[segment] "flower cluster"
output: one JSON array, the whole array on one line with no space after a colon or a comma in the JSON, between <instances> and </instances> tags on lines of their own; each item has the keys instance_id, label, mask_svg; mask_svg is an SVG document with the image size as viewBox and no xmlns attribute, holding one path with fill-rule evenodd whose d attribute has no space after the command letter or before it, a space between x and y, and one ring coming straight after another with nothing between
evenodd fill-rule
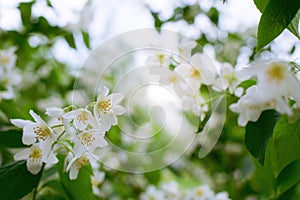
<instances>
[{"instance_id":1,"label":"flower cluster","mask_svg":"<svg viewBox=\"0 0 300 200\"><path fill-rule=\"evenodd\" d=\"M237 69L226 63L215 63L204 53L199 53L191 54L192 50L195 46L191 41L178 42L177 50L171 56L169 52L163 52L149 56L146 62L163 67L155 68L150 72L159 76L161 84L171 87L181 98L182 110L192 112L203 121L209 110L209 104L213 99L210 93L227 93L235 95L239 98L238 102L228 106L232 111L239 114L238 119L238 124L243 127L250 121L256 121L263 110L273 109L282 114L286 114L292 118L299 116L300 106L300 84L298 79L293 70L295 66L283 61L278 60L268 61L263 61L259 63L255 63L248 67ZM247 88L240 87L242 83L250 80L256 82ZM184 56L179 52L185 52ZM207 91L203 93L203 89Z\"/></svg>"},{"instance_id":2,"label":"flower cluster","mask_svg":"<svg viewBox=\"0 0 300 200\"><path fill-rule=\"evenodd\" d=\"M16 49L15 47L11 47L11 48L4 50L0 50L0 100L3 99L10 99L14 98L15 93L13 88L21 82L21 77L19 73L15 67L17 57L15 53Z\"/></svg>"},{"instance_id":3,"label":"flower cluster","mask_svg":"<svg viewBox=\"0 0 300 200\"><path fill-rule=\"evenodd\" d=\"M189 189L184 189L180 187L177 183L177 182L172 181L167 183L162 184L159 188L154 187L156 186L151 185L146 188L146 190L140 197L141 200L159 200L163 199L182 200L229 200L228 193L226 192L214 193L210 188L208 185L201 185L197 187Z\"/></svg>"},{"instance_id":4,"label":"flower cluster","mask_svg":"<svg viewBox=\"0 0 300 200\"><path fill-rule=\"evenodd\" d=\"M27 169L33 174L37 174L41 169L44 163L47 164L53 164L58 162L56 155L59 153L67 153L65 160L66 165L65 166L71 180L76 179L77 178L79 169L97 160L97 156L93 153L95 149L103 147L107 145L107 141L105 139L105 134L110 128L118 123L117 115L123 114L125 110L122 106L118 105L123 98L123 94L118 93L108 94L110 90L106 87L103 87L97 99L97 101L92 103L93 107L93 112L88 109L89 106L70 111L70 106L64 109L55 107L50 107L46 109L46 115L51 118L47 124L39 115L30 109L30 114L34 120L34 121L19 119L12 119L11 122L16 126L23 129L22 142L26 145L31 145L30 147L20 151L14 157L15 160L27 160Z\"/></svg>"}]
</instances>

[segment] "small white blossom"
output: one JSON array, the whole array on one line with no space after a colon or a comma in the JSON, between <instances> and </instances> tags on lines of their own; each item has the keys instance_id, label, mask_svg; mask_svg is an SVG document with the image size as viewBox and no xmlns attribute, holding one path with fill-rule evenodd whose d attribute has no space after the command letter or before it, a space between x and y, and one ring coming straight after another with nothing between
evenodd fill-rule
<instances>
[{"instance_id":1,"label":"small white blossom","mask_svg":"<svg viewBox=\"0 0 300 200\"><path fill-rule=\"evenodd\" d=\"M189 111L195 114L195 115L200 117L200 120L202 120L205 118L206 112L207 112L209 108L204 98L199 94L187 94L182 97L182 109L185 111Z\"/></svg>"},{"instance_id":2,"label":"small white blossom","mask_svg":"<svg viewBox=\"0 0 300 200\"><path fill-rule=\"evenodd\" d=\"M98 130L94 130L90 129L91 130L86 130L76 135L74 143L74 153L76 157L78 157L87 151L91 152L97 148L99 147L101 148L107 145L108 144L104 137L104 132L102 132Z\"/></svg>"},{"instance_id":3,"label":"small white blossom","mask_svg":"<svg viewBox=\"0 0 300 200\"><path fill-rule=\"evenodd\" d=\"M88 125L92 125L93 127L97 126L97 123L95 119L90 111L86 109L80 108L81 109L74 110L69 112L64 115L65 118L70 119L74 119L73 123L76 129L81 130L87 129Z\"/></svg>"},{"instance_id":4,"label":"small white blossom","mask_svg":"<svg viewBox=\"0 0 300 200\"><path fill-rule=\"evenodd\" d=\"M48 153L44 152L39 143L35 143L37 144L34 144L29 148L24 149L17 153L16 154L14 157L15 160L27 160L26 164L27 166L28 171L32 173L33 174L37 174L41 170L43 163L48 164L54 164L58 162L58 160L54 154L52 152Z\"/></svg>"},{"instance_id":5,"label":"small white blossom","mask_svg":"<svg viewBox=\"0 0 300 200\"><path fill-rule=\"evenodd\" d=\"M202 185L200 186L195 188L188 191L184 199L185 200L214 200L214 192L209 188L210 187L206 185Z\"/></svg>"},{"instance_id":6,"label":"small white blossom","mask_svg":"<svg viewBox=\"0 0 300 200\"><path fill-rule=\"evenodd\" d=\"M282 114L286 114L290 115L291 114L291 110L284 100L279 96L275 95L264 95L264 93L263 92L259 90L258 86L253 86L249 88L248 88L245 95L241 97L237 103L230 105L230 109L234 112L239 113L238 122L239 126L245 126L249 120L253 122L257 121L262 111L270 109L274 109L278 111L278 112Z\"/></svg>"},{"instance_id":7,"label":"small white blossom","mask_svg":"<svg viewBox=\"0 0 300 200\"><path fill-rule=\"evenodd\" d=\"M115 93L108 95L109 91L108 87L103 87L99 94L97 98L97 101L94 107L94 114L95 116L100 122L101 127L106 131L113 125L115 125L119 122L116 116L119 115L123 114L125 112L125 108L117 104L124 98L124 95L120 93Z\"/></svg>"},{"instance_id":8,"label":"small white blossom","mask_svg":"<svg viewBox=\"0 0 300 200\"><path fill-rule=\"evenodd\" d=\"M147 187L146 191L140 196L140 200L163 200L164 198L164 193L156 188L156 187L152 185L148 187Z\"/></svg>"},{"instance_id":9,"label":"small white blossom","mask_svg":"<svg viewBox=\"0 0 300 200\"><path fill-rule=\"evenodd\" d=\"M71 180L75 180L77 178L79 171L81 168L86 166L90 164L90 158L86 155L84 154L79 157L74 157L72 153L69 153L66 158L67 167L66 168L66 172L69 172L69 177Z\"/></svg>"},{"instance_id":10,"label":"small white blossom","mask_svg":"<svg viewBox=\"0 0 300 200\"><path fill-rule=\"evenodd\" d=\"M46 148L49 150L56 137L52 129L47 125L45 121L40 118L34 111L30 110L30 115L34 118L35 122L29 121L30 120L15 119L11 119L11 123L20 128L23 128L23 131L22 142L27 145L30 145L38 141Z\"/></svg>"}]
</instances>

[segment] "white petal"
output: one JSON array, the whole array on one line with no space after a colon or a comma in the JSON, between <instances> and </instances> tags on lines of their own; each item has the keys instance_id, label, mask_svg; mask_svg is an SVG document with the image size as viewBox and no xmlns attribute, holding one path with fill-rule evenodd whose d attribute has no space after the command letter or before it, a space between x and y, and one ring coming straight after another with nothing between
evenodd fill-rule
<instances>
[{"instance_id":1,"label":"white petal","mask_svg":"<svg viewBox=\"0 0 300 200\"><path fill-rule=\"evenodd\" d=\"M124 94L120 93L114 93L110 95L111 101L112 99L112 104L117 104L124 98Z\"/></svg>"},{"instance_id":2,"label":"white petal","mask_svg":"<svg viewBox=\"0 0 300 200\"><path fill-rule=\"evenodd\" d=\"M85 121L79 120L81 121L77 120L74 120L74 125L77 129L82 130L84 130L88 125L87 121Z\"/></svg>"},{"instance_id":3,"label":"white petal","mask_svg":"<svg viewBox=\"0 0 300 200\"><path fill-rule=\"evenodd\" d=\"M32 121L19 119L12 119L10 120L12 124L20 128L24 128L26 125L34 123Z\"/></svg>"},{"instance_id":4,"label":"white petal","mask_svg":"<svg viewBox=\"0 0 300 200\"><path fill-rule=\"evenodd\" d=\"M69 112L65 114L64 113L64 118L72 119L75 118L78 113L78 110L74 110Z\"/></svg>"},{"instance_id":5,"label":"white petal","mask_svg":"<svg viewBox=\"0 0 300 200\"><path fill-rule=\"evenodd\" d=\"M32 159L28 159L26 164L27 166L28 171L35 175L36 174L38 174L41 169L42 165L42 163L41 159L37 160L38 161L34 160L34 162Z\"/></svg>"},{"instance_id":6,"label":"white petal","mask_svg":"<svg viewBox=\"0 0 300 200\"><path fill-rule=\"evenodd\" d=\"M28 148L26 149L24 149L18 152L14 155L14 160L17 160L15 161L20 160L26 160L28 157L30 153L30 149Z\"/></svg>"},{"instance_id":7,"label":"white petal","mask_svg":"<svg viewBox=\"0 0 300 200\"><path fill-rule=\"evenodd\" d=\"M119 105L115 105L113 108L114 114L116 115L120 115L126 112L126 109L123 107Z\"/></svg>"},{"instance_id":8,"label":"white petal","mask_svg":"<svg viewBox=\"0 0 300 200\"><path fill-rule=\"evenodd\" d=\"M66 172L68 172L70 170L77 158L75 156L74 158L71 152L69 152L68 156L66 158L66 162L68 162L68 164L66 168Z\"/></svg>"},{"instance_id":9,"label":"white petal","mask_svg":"<svg viewBox=\"0 0 300 200\"><path fill-rule=\"evenodd\" d=\"M50 155L44 160L43 161L47 164L54 164L58 162L58 160L56 156L52 153L50 153Z\"/></svg>"},{"instance_id":10,"label":"white petal","mask_svg":"<svg viewBox=\"0 0 300 200\"><path fill-rule=\"evenodd\" d=\"M87 152L87 149L81 142L79 138L75 141L74 147L74 151L75 157L80 157L86 150Z\"/></svg>"},{"instance_id":11,"label":"white petal","mask_svg":"<svg viewBox=\"0 0 300 200\"><path fill-rule=\"evenodd\" d=\"M56 107L49 107L45 109L47 110L46 111L45 114L51 117L59 117L63 116L64 112L63 109Z\"/></svg>"},{"instance_id":12,"label":"white petal","mask_svg":"<svg viewBox=\"0 0 300 200\"><path fill-rule=\"evenodd\" d=\"M104 85L100 92L97 98L97 101L101 100L102 98L107 96L109 92L109 89L105 86Z\"/></svg>"},{"instance_id":13,"label":"white petal","mask_svg":"<svg viewBox=\"0 0 300 200\"><path fill-rule=\"evenodd\" d=\"M36 127L36 124L31 124L26 126L25 126L23 131L22 142L27 145L33 144L36 140L35 136L36 138L36 136L33 129Z\"/></svg>"},{"instance_id":14,"label":"white petal","mask_svg":"<svg viewBox=\"0 0 300 200\"><path fill-rule=\"evenodd\" d=\"M30 112L30 114L34 119L37 123L44 125L46 125L45 121L44 123L44 120L41 119L40 116L39 116L32 110L30 110L29 114Z\"/></svg>"},{"instance_id":15,"label":"white petal","mask_svg":"<svg viewBox=\"0 0 300 200\"><path fill-rule=\"evenodd\" d=\"M75 180L77 178L79 171L75 165L72 165L70 169L69 176L71 180Z\"/></svg>"}]
</instances>

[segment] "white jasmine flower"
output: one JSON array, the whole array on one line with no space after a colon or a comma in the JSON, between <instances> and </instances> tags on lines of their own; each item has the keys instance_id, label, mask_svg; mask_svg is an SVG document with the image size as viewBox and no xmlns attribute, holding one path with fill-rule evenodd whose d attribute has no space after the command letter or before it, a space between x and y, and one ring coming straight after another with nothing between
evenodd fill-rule
<instances>
[{"instance_id":1,"label":"white jasmine flower","mask_svg":"<svg viewBox=\"0 0 300 200\"><path fill-rule=\"evenodd\" d=\"M34 122L27 120L17 119L13 119L12 118L11 123L20 128L23 128L23 131L22 142L27 145L30 145L38 141L46 148L50 148L52 144L55 140L55 134L54 134L52 129L47 125L45 121L40 118L34 111L30 110L30 115L34 118L35 122Z\"/></svg>"},{"instance_id":2,"label":"white jasmine flower","mask_svg":"<svg viewBox=\"0 0 300 200\"><path fill-rule=\"evenodd\" d=\"M296 102L296 103L300 105L300 85L294 74L290 70L290 66L286 62L280 61L270 61L256 64L251 66L252 67L245 68L237 72L240 77L246 80L253 76L257 77L257 84L260 89L264 94L264 96L272 96L277 95L278 97L282 97L293 98Z\"/></svg>"},{"instance_id":3,"label":"white jasmine flower","mask_svg":"<svg viewBox=\"0 0 300 200\"><path fill-rule=\"evenodd\" d=\"M205 115L208 110L208 106L204 98L199 94L187 94L189 95L184 95L182 98L182 109L185 111L189 111L194 113L195 115L200 117L200 120L203 120L205 117Z\"/></svg>"},{"instance_id":4,"label":"white jasmine flower","mask_svg":"<svg viewBox=\"0 0 300 200\"><path fill-rule=\"evenodd\" d=\"M15 160L27 160L26 164L27 166L28 171L32 173L32 174L36 174L39 173L42 167L43 163L48 164L54 164L58 162L58 160L55 155L51 152L49 153L45 153L42 148L41 148L39 143L35 143L37 144L34 144L29 148L24 149L17 153L16 154L14 157Z\"/></svg>"},{"instance_id":5,"label":"white jasmine flower","mask_svg":"<svg viewBox=\"0 0 300 200\"><path fill-rule=\"evenodd\" d=\"M228 88L230 93L233 94L237 88L236 88L237 86L240 82L234 69L230 64L227 63L222 65L220 70L220 74L216 79L214 84L213 85L213 89L217 91L223 91L227 89Z\"/></svg>"},{"instance_id":6,"label":"white jasmine flower","mask_svg":"<svg viewBox=\"0 0 300 200\"><path fill-rule=\"evenodd\" d=\"M75 156L78 157L87 151L91 152L95 149L99 147L101 148L107 145L108 144L106 140L104 138L104 133L98 130L85 130L77 135L75 138L74 151Z\"/></svg>"},{"instance_id":7,"label":"white jasmine flower","mask_svg":"<svg viewBox=\"0 0 300 200\"><path fill-rule=\"evenodd\" d=\"M182 198L182 194L179 188L179 186L176 182L172 181L171 182L163 184L161 187L162 192L163 191L165 199L169 199L174 200L178 199L179 200Z\"/></svg>"},{"instance_id":8,"label":"white jasmine flower","mask_svg":"<svg viewBox=\"0 0 300 200\"><path fill-rule=\"evenodd\" d=\"M80 108L81 109L74 110L69 112L64 115L64 118L70 119L74 119L73 123L76 129L81 130L87 129L88 125L92 125L93 127L97 126L97 123L95 119L90 111L86 109Z\"/></svg>"},{"instance_id":9,"label":"white jasmine flower","mask_svg":"<svg viewBox=\"0 0 300 200\"><path fill-rule=\"evenodd\" d=\"M190 190L187 193L184 199L187 200L193 200L195 199L200 200L215 199L214 196L214 192L209 188L210 187L206 185L202 185L198 187Z\"/></svg>"},{"instance_id":10,"label":"white jasmine flower","mask_svg":"<svg viewBox=\"0 0 300 200\"><path fill-rule=\"evenodd\" d=\"M153 53L149 56L147 58L145 62L147 64L157 64L164 67L169 67L169 66L171 63L171 58L172 58L170 54L170 53L165 52L161 51L163 52L157 52Z\"/></svg>"},{"instance_id":11,"label":"white jasmine flower","mask_svg":"<svg viewBox=\"0 0 300 200\"><path fill-rule=\"evenodd\" d=\"M100 121L100 124L105 131L109 129L112 125L116 125L118 121L116 116L119 115L123 114L125 112L125 108L119 105L117 105L124 97L124 95L120 93L115 93L108 95L109 91L108 87L103 87L99 94L97 98L97 101L94 107L94 114L96 118Z\"/></svg>"},{"instance_id":12,"label":"white jasmine flower","mask_svg":"<svg viewBox=\"0 0 300 200\"><path fill-rule=\"evenodd\" d=\"M98 169L96 169L95 171L94 169L94 174L91 178L93 191L93 194L100 196L100 192L101 194L99 187L99 185L103 182L105 177L105 173L103 172L98 171Z\"/></svg>"},{"instance_id":13,"label":"white jasmine flower","mask_svg":"<svg viewBox=\"0 0 300 200\"><path fill-rule=\"evenodd\" d=\"M160 200L164 199L164 193L156 188L155 186L151 185L152 186L148 186L146 190L140 197L141 200Z\"/></svg>"},{"instance_id":14,"label":"white jasmine flower","mask_svg":"<svg viewBox=\"0 0 300 200\"><path fill-rule=\"evenodd\" d=\"M69 153L66 158L67 167L66 168L66 172L69 172L69 177L71 180L75 180L77 178L79 171L81 168L86 166L90 164L90 158L86 155L84 154L79 157L74 157L72 153Z\"/></svg>"},{"instance_id":15,"label":"white jasmine flower","mask_svg":"<svg viewBox=\"0 0 300 200\"><path fill-rule=\"evenodd\" d=\"M16 49L16 47L12 47L6 50L1 50L0 53L0 68L12 69L15 65L17 57L15 53Z\"/></svg>"},{"instance_id":16,"label":"white jasmine flower","mask_svg":"<svg viewBox=\"0 0 300 200\"><path fill-rule=\"evenodd\" d=\"M265 95L265 92L258 90L261 89L257 86L253 86L249 88L248 88L245 95L241 97L237 103L230 105L230 109L234 112L239 113L238 122L239 126L245 126L249 120L254 122L257 121L262 111L270 109L274 109L278 111L279 113L284 114L291 114L291 110L284 100L279 96L272 94L274 95Z\"/></svg>"}]
</instances>

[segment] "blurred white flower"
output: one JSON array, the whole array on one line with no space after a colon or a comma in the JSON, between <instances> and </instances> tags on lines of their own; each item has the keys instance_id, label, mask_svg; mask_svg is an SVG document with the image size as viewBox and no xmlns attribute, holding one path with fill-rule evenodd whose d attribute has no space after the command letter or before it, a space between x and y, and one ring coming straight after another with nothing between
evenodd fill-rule
<instances>
[{"instance_id":1,"label":"blurred white flower","mask_svg":"<svg viewBox=\"0 0 300 200\"><path fill-rule=\"evenodd\" d=\"M100 196L101 192L100 193L99 185L103 182L105 177L105 173L103 172L101 172L97 169L94 170L94 174L91 178L92 183L93 193L94 194L98 196Z\"/></svg>"},{"instance_id":2,"label":"blurred white flower","mask_svg":"<svg viewBox=\"0 0 300 200\"><path fill-rule=\"evenodd\" d=\"M272 96L265 95L265 92L261 91L260 91L258 86L253 86L249 88L248 88L245 95L240 98L237 103L231 104L229 108L234 112L239 113L238 122L239 126L245 126L249 120L253 122L257 121L262 111L270 109L274 109L278 111L278 112L282 114L286 114L290 115L292 113L291 110L288 105L281 97L282 96L270 95Z\"/></svg>"},{"instance_id":3,"label":"blurred white flower","mask_svg":"<svg viewBox=\"0 0 300 200\"><path fill-rule=\"evenodd\" d=\"M185 200L214 200L214 192L209 188L210 187L206 185L202 185L187 191L187 193L184 199Z\"/></svg>"},{"instance_id":4,"label":"blurred white flower","mask_svg":"<svg viewBox=\"0 0 300 200\"><path fill-rule=\"evenodd\" d=\"M206 112L207 112L209 108L207 103L203 97L199 94L187 94L182 97L182 109L185 111L189 111L195 114L195 115L200 117L200 120L202 120L205 118Z\"/></svg>"},{"instance_id":5,"label":"blurred white flower","mask_svg":"<svg viewBox=\"0 0 300 200\"><path fill-rule=\"evenodd\" d=\"M174 181L170 181L172 182L164 183L161 187L162 192L163 190L164 195L164 199L177 200L183 199L182 198L182 192L180 190L179 185Z\"/></svg>"},{"instance_id":6,"label":"blurred white flower","mask_svg":"<svg viewBox=\"0 0 300 200\"><path fill-rule=\"evenodd\" d=\"M152 186L148 186L145 192L140 196L140 200L163 200L164 198L164 193L156 188L155 186L151 185Z\"/></svg>"},{"instance_id":7,"label":"blurred white flower","mask_svg":"<svg viewBox=\"0 0 300 200\"><path fill-rule=\"evenodd\" d=\"M119 115L123 114L125 112L125 108L117 104L124 98L124 95L120 93L115 93L108 95L109 91L109 89L108 88L104 86L100 92L97 98L97 101L94 107L94 114L97 120L100 121L100 125L106 132L112 125L116 125L118 122L118 120L116 116Z\"/></svg>"},{"instance_id":8,"label":"blurred white flower","mask_svg":"<svg viewBox=\"0 0 300 200\"><path fill-rule=\"evenodd\" d=\"M16 49L16 47L12 47L6 50L0 50L0 68L11 69L15 66L16 61L17 57L15 53Z\"/></svg>"},{"instance_id":9,"label":"blurred white flower","mask_svg":"<svg viewBox=\"0 0 300 200\"><path fill-rule=\"evenodd\" d=\"M32 173L32 174L36 174L41 170L43 163L48 164L54 164L58 162L58 160L55 155L51 152L49 153L45 153L42 148L41 148L39 143L35 143L37 144L34 144L29 148L24 149L15 154L14 159L17 160L27 160L26 164L27 166L28 171Z\"/></svg>"}]
</instances>

